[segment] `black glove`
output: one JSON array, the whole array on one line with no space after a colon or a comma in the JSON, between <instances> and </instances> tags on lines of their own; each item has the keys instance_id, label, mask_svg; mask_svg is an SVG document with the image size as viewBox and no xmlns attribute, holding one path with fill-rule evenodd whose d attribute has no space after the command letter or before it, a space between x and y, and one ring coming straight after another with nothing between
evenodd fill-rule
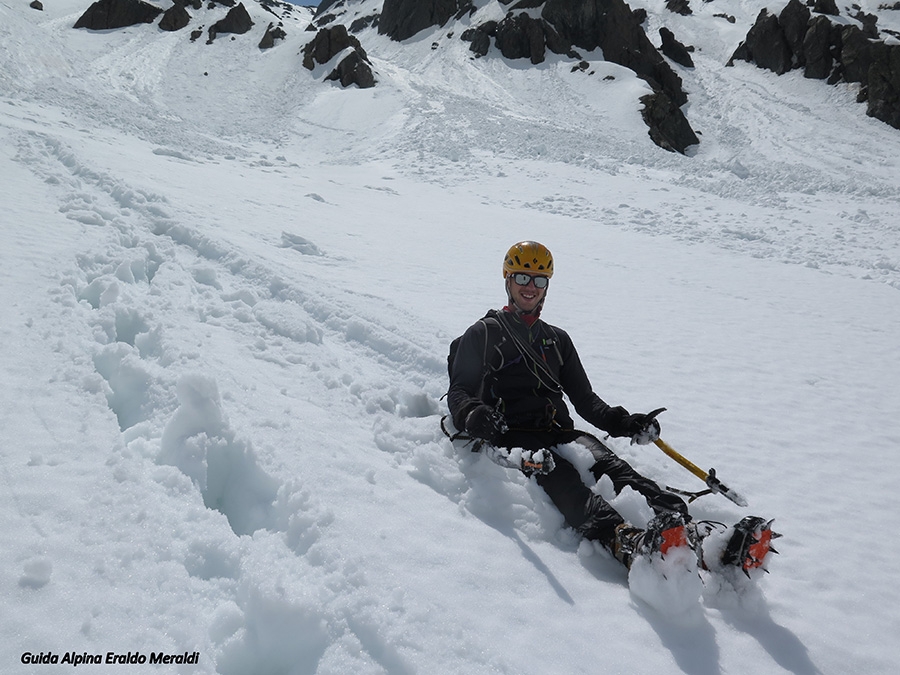
<instances>
[{"instance_id":1,"label":"black glove","mask_svg":"<svg viewBox=\"0 0 900 675\"><path fill-rule=\"evenodd\" d=\"M502 414L485 404L481 404L476 407L467 415L465 423L465 429L468 434L474 438L485 440L492 443L496 441L501 434L508 430L508 428Z\"/></svg>"},{"instance_id":2,"label":"black glove","mask_svg":"<svg viewBox=\"0 0 900 675\"><path fill-rule=\"evenodd\" d=\"M646 445L659 439L661 428L656 416L665 410L665 408L660 408L646 414L631 414L624 418L622 422L623 435L630 436L632 440L632 444L636 443L642 445Z\"/></svg>"}]
</instances>

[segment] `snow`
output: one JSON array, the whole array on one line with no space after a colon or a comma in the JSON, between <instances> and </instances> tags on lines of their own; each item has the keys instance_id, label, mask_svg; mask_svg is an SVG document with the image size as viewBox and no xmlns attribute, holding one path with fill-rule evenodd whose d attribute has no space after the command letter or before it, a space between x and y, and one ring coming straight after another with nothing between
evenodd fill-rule
<instances>
[{"instance_id":1,"label":"snow","mask_svg":"<svg viewBox=\"0 0 900 675\"><path fill-rule=\"evenodd\" d=\"M49 672L61 667L24 664L21 655L200 655L195 665L78 665L78 672L279 673L888 673L899 657L896 518L900 307L900 134L866 115L854 88L724 64L765 3L736 0L696 3L691 17L667 13L662 0L646 0L649 36L664 24L697 49L693 71L676 66L691 96L685 112L703 141L686 158L654 147L637 112L648 85L593 53L588 75L558 56L537 67L505 61L496 51L472 61L465 43L437 28L398 45L368 30L359 35L376 68L376 88L343 90L300 66L309 10L298 8L284 21L288 39L263 53L256 46L273 15L246 2L256 24L250 34L206 43L150 25L97 33L71 28L87 1L48 0L42 13L21 2L0 4L0 466L0 668L7 673ZM530 237L546 243L557 260L544 317L570 332L600 396L636 411L664 406L662 438L749 499L745 510L716 495L692 504L695 517L733 523L749 513L775 519L779 551L763 579L709 578L699 600L683 605L697 577L656 589L652 578L629 586L627 572L605 552L573 535L535 482L450 442L440 432L448 343L489 308L503 304L500 258L510 244ZM611 439L612 446L639 470L664 484L697 490L698 480L655 449ZM633 521L649 517L647 505L628 490L613 501ZM189 30L221 19L221 8L198 10ZM879 26L900 29L900 13L885 11ZM481 14L497 13L496 2L478 2Z\"/></svg>"}]
</instances>

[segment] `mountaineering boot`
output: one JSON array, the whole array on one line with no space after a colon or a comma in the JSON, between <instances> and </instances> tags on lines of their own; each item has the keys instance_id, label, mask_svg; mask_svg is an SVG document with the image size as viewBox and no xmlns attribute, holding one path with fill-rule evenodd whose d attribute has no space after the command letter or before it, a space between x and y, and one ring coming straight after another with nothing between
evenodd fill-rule
<instances>
[{"instance_id":1,"label":"mountaineering boot","mask_svg":"<svg viewBox=\"0 0 900 675\"><path fill-rule=\"evenodd\" d=\"M769 553L778 553L771 545L771 540L782 536L771 530L772 520L768 521L756 516L747 516L734 526L732 534L725 547L721 557L722 564L738 567L749 577L750 570L762 567Z\"/></svg>"},{"instance_id":2,"label":"mountaineering boot","mask_svg":"<svg viewBox=\"0 0 900 675\"><path fill-rule=\"evenodd\" d=\"M616 528L613 550L614 557L629 569L635 557L640 556L648 556L658 552L664 557L670 549L685 546L691 546L688 538L684 516L676 512L665 512L654 517L648 524L646 529L636 528L627 523L623 523Z\"/></svg>"}]
</instances>

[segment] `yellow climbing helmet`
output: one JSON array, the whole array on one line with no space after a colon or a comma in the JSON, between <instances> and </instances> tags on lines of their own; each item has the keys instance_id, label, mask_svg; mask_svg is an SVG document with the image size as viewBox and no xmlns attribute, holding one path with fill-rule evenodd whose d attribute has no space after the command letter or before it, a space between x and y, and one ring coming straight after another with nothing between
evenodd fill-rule
<instances>
[{"instance_id":1,"label":"yellow climbing helmet","mask_svg":"<svg viewBox=\"0 0 900 675\"><path fill-rule=\"evenodd\" d=\"M536 241L523 241L513 245L506 254L503 265L503 277L507 278L510 274L520 272L543 275L549 278L553 276L553 260L552 255L546 247Z\"/></svg>"}]
</instances>

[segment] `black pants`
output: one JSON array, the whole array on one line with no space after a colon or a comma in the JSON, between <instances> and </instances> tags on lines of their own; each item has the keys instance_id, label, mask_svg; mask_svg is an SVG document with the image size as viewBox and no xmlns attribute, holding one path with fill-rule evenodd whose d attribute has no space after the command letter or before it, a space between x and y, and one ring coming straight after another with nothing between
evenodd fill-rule
<instances>
[{"instance_id":1,"label":"black pants","mask_svg":"<svg viewBox=\"0 0 900 675\"><path fill-rule=\"evenodd\" d=\"M625 520L608 502L585 485L577 469L555 451L556 446L574 442L588 449L595 460L590 472L598 480L605 475L610 476L616 495L627 485L641 494L655 513L676 511L689 518L687 506L683 499L662 489L654 482L642 476L598 439L586 432L512 432L505 435L502 444L532 450L544 448L552 451L556 468L548 474L536 476L536 480L563 515L567 523L587 539L596 540L611 549L615 535L615 528Z\"/></svg>"}]
</instances>

